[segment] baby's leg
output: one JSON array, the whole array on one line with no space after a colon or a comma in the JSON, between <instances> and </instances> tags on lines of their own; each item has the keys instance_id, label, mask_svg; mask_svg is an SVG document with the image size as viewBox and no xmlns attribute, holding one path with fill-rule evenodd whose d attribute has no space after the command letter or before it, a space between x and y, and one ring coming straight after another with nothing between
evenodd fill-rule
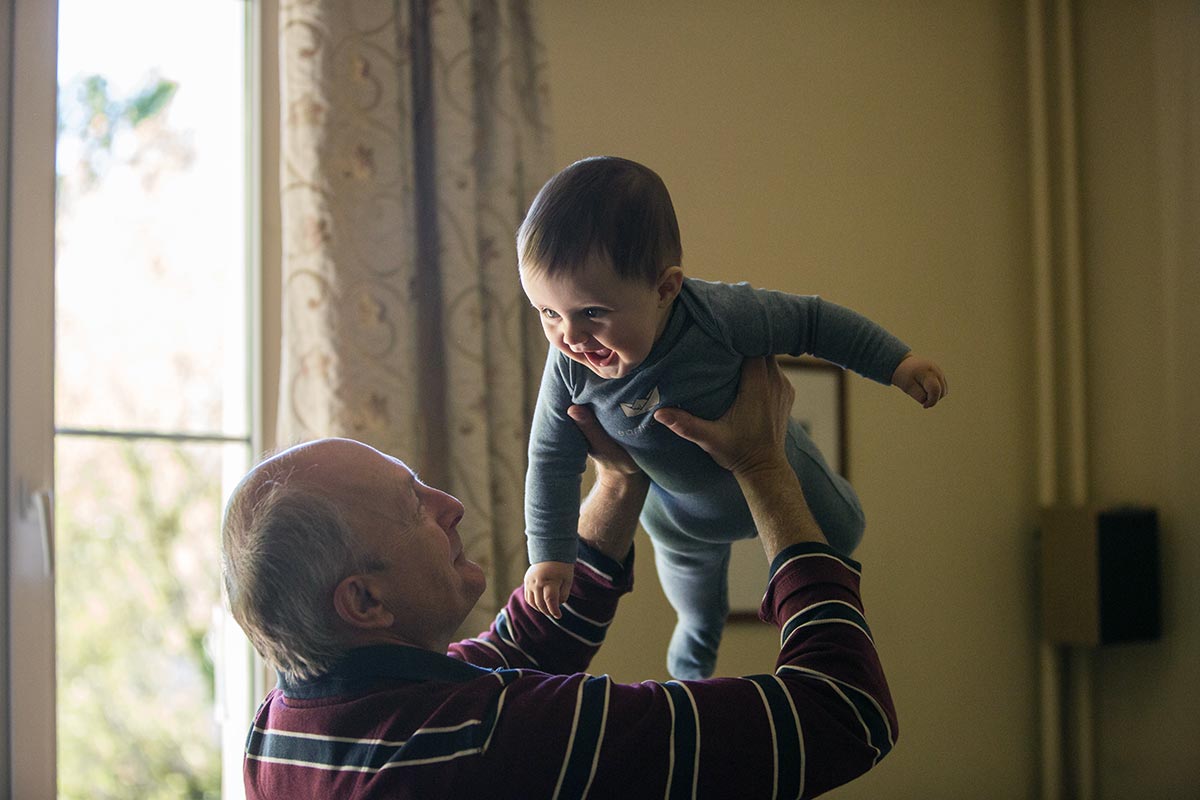
<instances>
[{"instance_id":1,"label":"baby's leg","mask_svg":"<svg viewBox=\"0 0 1200 800\"><path fill-rule=\"evenodd\" d=\"M676 679L701 679L711 676L715 668L717 652L728 611L727 576L730 548L728 543L709 543L682 538L678 532L664 527L665 516L652 495L648 500L642 519L654 545L657 570L665 594L677 614L677 623L668 647L667 664L669 673Z\"/></svg>"},{"instance_id":2,"label":"baby's leg","mask_svg":"<svg viewBox=\"0 0 1200 800\"><path fill-rule=\"evenodd\" d=\"M664 592L677 614L678 619L668 647L667 666L672 677L682 680L701 679L711 676L715 668L718 648L728 612L727 575L730 547L726 544L706 545L704 550L688 552L676 551L655 542L655 553L657 569Z\"/></svg>"},{"instance_id":3,"label":"baby's leg","mask_svg":"<svg viewBox=\"0 0 1200 800\"><path fill-rule=\"evenodd\" d=\"M865 519L858 497L852 486L832 469L802 426L793 420L789 425L787 444L787 454L792 467L799 479L812 514L831 546L840 553L849 556L861 541L865 526Z\"/></svg>"}]
</instances>

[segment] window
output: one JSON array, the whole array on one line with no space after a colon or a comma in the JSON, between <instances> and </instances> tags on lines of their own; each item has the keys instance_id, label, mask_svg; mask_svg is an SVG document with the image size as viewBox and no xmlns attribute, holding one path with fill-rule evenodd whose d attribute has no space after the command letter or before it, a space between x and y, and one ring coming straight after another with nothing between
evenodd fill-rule
<instances>
[{"instance_id":1,"label":"window","mask_svg":"<svg viewBox=\"0 0 1200 800\"><path fill-rule=\"evenodd\" d=\"M58 794L64 798L234 797L241 792L241 750L259 687L253 686L252 652L222 608L219 575L219 525L223 501L257 449L253 422L254 196L250 72L254 8L250 0L59 0L59 98L55 256L55 545Z\"/></svg>"}]
</instances>

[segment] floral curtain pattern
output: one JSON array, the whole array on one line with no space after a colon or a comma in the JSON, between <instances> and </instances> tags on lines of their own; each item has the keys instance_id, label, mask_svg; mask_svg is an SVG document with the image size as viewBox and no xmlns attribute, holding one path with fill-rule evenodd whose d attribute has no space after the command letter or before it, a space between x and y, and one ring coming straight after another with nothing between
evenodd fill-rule
<instances>
[{"instance_id":1,"label":"floral curtain pattern","mask_svg":"<svg viewBox=\"0 0 1200 800\"><path fill-rule=\"evenodd\" d=\"M459 496L467 510L460 532L470 555L486 569L490 593L463 627L473 633L486 625L526 569L522 501L528 426L546 346L518 284L514 235L531 198L550 173L544 69L528 2L405 0L294 0L281 3L283 292L283 333L278 436L282 445L329 435L353 437L405 460L429 483Z\"/></svg>"}]
</instances>

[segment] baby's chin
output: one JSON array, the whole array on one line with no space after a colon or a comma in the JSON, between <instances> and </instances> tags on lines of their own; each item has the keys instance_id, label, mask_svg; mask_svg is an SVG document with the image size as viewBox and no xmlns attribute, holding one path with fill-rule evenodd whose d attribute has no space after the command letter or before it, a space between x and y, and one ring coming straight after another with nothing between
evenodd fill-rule
<instances>
[{"instance_id":1,"label":"baby's chin","mask_svg":"<svg viewBox=\"0 0 1200 800\"><path fill-rule=\"evenodd\" d=\"M621 375L617 369L610 367L597 367L584 361L582 363L596 376L606 380L621 377Z\"/></svg>"},{"instance_id":2,"label":"baby's chin","mask_svg":"<svg viewBox=\"0 0 1200 800\"><path fill-rule=\"evenodd\" d=\"M599 368L588 363L582 361L596 376L606 380L618 379L623 378L630 374L638 365L633 363L632 365L619 361L608 367Z\"/></svg>"}]
</instances>

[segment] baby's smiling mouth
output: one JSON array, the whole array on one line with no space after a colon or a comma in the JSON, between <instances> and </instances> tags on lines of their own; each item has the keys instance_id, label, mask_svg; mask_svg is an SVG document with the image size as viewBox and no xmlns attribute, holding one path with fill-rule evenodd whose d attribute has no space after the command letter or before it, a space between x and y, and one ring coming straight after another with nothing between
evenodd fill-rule
<instances>
[{"instance_id":1,"label":"baby's smiling mouth","mask_svg":"<svg viewBox=\"0 0 1200 800\"><path fill-rule=\"evenodd\" d=\"M615 359L615 352L607 348L600 348L593 351L584 351L582 354L587 360L591 366L598 368L610 366Z\"/></svg>"}]
</instances>

